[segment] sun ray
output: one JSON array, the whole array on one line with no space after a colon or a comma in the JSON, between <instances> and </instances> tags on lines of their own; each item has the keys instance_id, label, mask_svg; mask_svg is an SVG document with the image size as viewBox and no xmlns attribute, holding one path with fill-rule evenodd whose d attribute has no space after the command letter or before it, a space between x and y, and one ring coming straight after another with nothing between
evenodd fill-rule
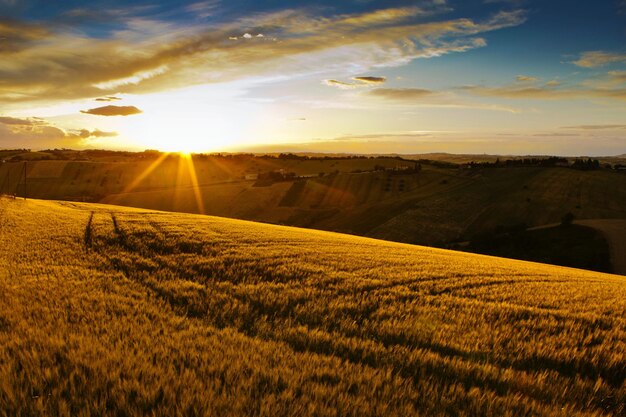
<instances>
[{"instance_id":1,"label":"sun ray","mask_svg":"<svg viewBox=\"0 0 626 417\"><path fill-rule=\"evenodd\" d=\"M128 193L132 191L149 175L169 156L169 153L163 153L154 161L136 178L127 186L123 189L122 193Z\"/></svg>"},{"instance_id":2,"label":"sun ray","mask_svg":"<svg viewBox=\"0 0 626 417\"><path fill-rule=\"evenodd\" d=\"M184 199L184 191L187 187L189 182L186 177L186 163L184 159L183 155L179 155L177 163L177 170L175 186L174 191L174 202L173 200L174 207L184 207L183 201Z\"/></svg>"},{"instance_id":3,"label":"sun ray","mask_svg":"<svg viewBox=\"0 0 626 417\"><path fill-rule=\"evenodd\" d=\"M181 154L181 158L184 160L188 170L191 182L197 207L200 214L205 214L205 208L201 191L199 185L195 168L192 155L188 154Z\"/></svg>"},{"instance_id":4,"label":"sun ray","mask_svg":"<svg viewBox=\"0 0 626 417\"><path fill-rule=\"evenodd\" d=\"M214 157L210 160L214 163L213 164L221 174L226 174L227 177L231 177L236 176L234 171L232 167L230 165L223 162L221 157L217 156L218 157Z\"/></svg>"}]
</instances>

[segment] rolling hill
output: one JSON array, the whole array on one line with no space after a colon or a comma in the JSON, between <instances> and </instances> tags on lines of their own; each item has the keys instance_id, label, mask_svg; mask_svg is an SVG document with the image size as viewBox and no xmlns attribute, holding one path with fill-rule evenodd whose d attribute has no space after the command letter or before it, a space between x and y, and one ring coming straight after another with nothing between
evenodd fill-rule
<instances>
[{"instance_id":1,"label":"rolling hill","mask_svg":"<svg viewBox=\"0 0 626 417\"><path fill-rule=\"evenodd\" d=\"M375 240L366 238L199 215L170 213L95 204L1 198L0 203L0 415L169 416L182 415L337 416L425 415L432 416L620 416L626 411L626 287L623 277L579 270Z\"/></svg>"},{"instance_id":2,"label":"rolling hill","mask_svg":"<svg viewBox=\"0 0 626 417\"><path fill-rule=\"evenodd\" d=\"M15 192L37 198L97 202L150 209L213 215L346 233L400 242L451 248L461 242L479 239L483 236L512 228L530 228L559 223L564 214L571 213L575 219L597 222L626 220L626 174L609 169L585 171L564 167L514 166L486 167L482 165L453 165L446 161L409 160L389 157L334 157L226 155L197 155L191 158L157 153L123 154L105 153L87 154L94 160L52 160L4 163L0 165L0 192ZM614 266L607 269L624 274L624 266L614 260L624 257L621 249L626 242L623 231L608 234L600 228L601 238L591 250L599 253L606 244L601 239L609 240ZM563 257L548 250L538 258L525 253L512 252L516 257L560 263ZM565 242L570 241L564 233L556 239ZM589 263L569 262L569 266L581 266ZM550 250L549 241L539 244ZM563 246L561 253L575 249ZM609 260L592 263L603 266ZM439 155L448 158L469 156Z\"/></svg>"}]
</instances>

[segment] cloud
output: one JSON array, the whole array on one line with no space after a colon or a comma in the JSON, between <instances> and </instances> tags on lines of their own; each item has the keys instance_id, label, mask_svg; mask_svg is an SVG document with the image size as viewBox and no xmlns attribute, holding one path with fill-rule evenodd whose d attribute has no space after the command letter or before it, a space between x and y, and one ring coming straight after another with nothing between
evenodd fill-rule
<instances>
[{"instance_id":1,"label":"cloud","mask_svg":"<svg viewBox=\"0 0 626 417\"><path fill-rule=\"evenodd\" d=\"M578 87L568 88L534 87L520 87L516 85L510 85L498 87L472 86L466 86L461 89L471 94L484 97L492 97L510 99L552 100L592 99L602 98L603 99L626 100L626 89L594 88Z\"/></svg>"},{"instance_id":2,"label":"cloud","mask_svg":"<svg viewBox=\"0 0 626 417\"><path fill-rule=\"evenodd\" d=\"M396 103L429 107L466 108L496 111L503 111L513 113L520 113L519 109L499 105L487 104L468 100L458 95L451 92L430 90L417 88L376 88L367 92L368 96L385 100L389 102Z\"/></svg>"},{"instance_id":3,"label":"cloud","mask_svg":"<svg viewBox=\"0 0 626 417\"><path fill-rule=\"evenodd\" d=\"M364 87L381 84L386 82L386 77L364 76L360 77L351 77L355 82L351 83L340 81L333 79L329 79L323 81L326 85L336 87L342 89L353 89L357 88Z\"/></svg>"},{"instance_id":4,"label":"cloud","mask_svg":"<svg viewBox=\"0 0 626 417\"><path fill-rule=\"evenodd\" d=\"M239 150L254 152L312 152L380 154L413 154L434 153L483 154L487 148L493 155L563 155L564 151L568 155L617 155L623 153L623 136L611 135L595 136L572 134L562 132L554 134L546 132L500 133L487 131L466 133L452 131L446 132L382 132L378 135L358 135L333 138L322 138L318 140L292 144L248 146ZM563 143L567 143L567 150L563 150Z\"/></svg>"},{"instance_id":5,"label":"cloud","mask_svg":"<svg viewBox=\"0 0 626 417\"><path fill-rule=\"evenodd\" d=\"M342 89L350 89L357 88L360 84L348 83L332 79L327 79L329 80L324 80L323 83L329 86L336 87Z\"/></svg>"},{"instance_id":6,"label":"cloud","mask_svg":"<svg viewBox=\"0 0 626 417\"><path fill-rule=\"evenodd\" d=\"M519 82L535 82L539 80L539 78L531 76L522 75L518 75L515 79Z\"/></svg>"},{"instance_id":7,"label":"cloud","mask_svg":"<svg viewBox=\"0 0 626 417\"><path fill-rule=\"evenodd\" d=\"M359 77L353 77L352 79L356 81L361 82L368 84L381 84L386 82L386 78L384 77L370 76L361 76Z\"/></svg>"},{"instance_id":8,"label":"cloud","mask_svg":"<svg viewBox=\"0 0 626 417\"><path fill-rule=\"evenodd\" d=\"M214 14L220 3L220 0L207 0L193 3L185 7L185 11L194 15L200 18L205 18L210 16Z\"/></svg>"},{"instance_id":9,"label":"cloud","mask_svg":"<svg viewBox=\"0 0 626 417\"><path fill-rule=\"evenodd\" d=\"M77 147L84 146L85 142L93 139L118 136L116 132L108 132L97 130L80 129L67 131L59 128L40 118L28 118L24 119L11 117L0 117L0 148L4 145L13 147L18 146L32 148L63 147Z\"/></svg>"},{"instance_id":10,"label":"cloud","mask_svg":"<svg viewBox=\"0 0 626 417\"><path fill-rule=\"evenodd\" d=\"M113 137L118 136L118 132L111 132L101 131L97 129L92 131L85 129L80 129L82 130L73 131L69 134L70 136L84 138L82 139L94 138Z\"/></svg>"},{"instance_id":11,"label":"cloud","mask_svg":"<svg viewBox=\"0 0 626 417\"><path fill-rule=\"evenodd\" d=\"M35 42L43 39L50 35L47 29L40 25L22 22L0 16L0 57L6 54L10 54L17 53L27 48Z\"/></svg>"},{"instance_id":12,"label":"cloud","mask_svg":"<svg viewBox=\"0 0 626 417\"><path fill-rule=\"evenodd\" d=\"M10 117L0 117L0 123L6 125L27 126L31 126L40 125L46 123L42 119L38 118L31 118L25 119Z\"/></svg>"},{"instance_id":13,"label":"cloud","mask_svg":"<svg viewBox=\"0 0 626 417\"><path fill-rule=\"evenodd\" d=\"M571 126L567 126L561 128L565 129L588 130L622 130L626 129L626 124L600 124L598 125L587 125Z\"/></svg>"},{"instance_id":14,"label":"cloud","mask_svg":"<svg viewBox=\"0 0 626 417\"><path fill-rule=\"evenodd\" d=\"M440 94L431 90L414 88L377 88L369 92L369 95L390 100L410 101L419 100L425 98L430 98L441 95Z\"/></svg>"},{"instance_id":15,"label":"cloud","mask_svg":"<svg viewBox=\"0 0 626 417\"><path fill-rule=\"evenodd\" d=\"M576 133L566 133L551 132L547 133L539 133L531 135L534 137L577 137L581 136L580 134Z\"/></svg>"},{"instance_id":16,"label":"cloud","mask_svg":"<svg viewBox=\"0 0 626 417\"><path fill-rule=\"evenodd\" d=\"M609 74L608 75L612 81L615 81L619 83L623 83L626 82L626 71L611 71L607 73Z\"/></svg>"},{"instance_id":17,"label":"cloud","mask_svg":"<svg viewBox=\"0 0 626 417\"><path fill-rule=\"evenodd\" d=\"M143 112L135 106L119 106L109 105L105 106L81 111L81 113L102 116L126 116L138 114Z\"/></svg>"},{"instance_id":18,"label":"cloud","mask_svg":"<svg viewBox=\"0 0 626 417\"><path fill-rule=\"evenodd\" d=\"M95 101L103 102L107 102L123 100L121 98L113 96L106 96L108 97L104 97L96 98Z\"/></svg>"},{"instance_id":19,"label":"cloud","mask_svg":"<svg viewBox=\"0 0 626 417\"><path fill-rule=\"evenodd\" d=\"M59 25L42 30L22 23L10 27L13 34L10 48L2 51L2 64L0 68L0 104L43 101L48 102L99 97L121 93L148 93L200 84L222 82L271 74L278 68L284 73L295 75L320 70L345 69L347 61L353 70L366 71L370 68L402 65L419 58L430 58L485 46L486 42L480 35L492 31L521 24L526 20L526 13L520 10L498 13L481 21L465 18L426 20L424 17L447 11L448 7L443 2L430 2L421 7L391 8L359 13L325 16L311 14L313 9L291 9L248 16L210 25L202 24L191 25L121 14L116 15L116 23L123 26L103 36L96 37ZM252 37L241 42L229 40L234 33L249 33ZM263 37L253 36L263 33Z\"/></svg>"},{"instance_id":20,"label":"cloud","mask_svg":"<svg viewBox=\"0 0 626 417\"><path fill-rule=\"evenodd\" d=\"M589 51L581 54L578 60L571 62L579 67L588 68L594 68L604 66L613 63L617 63L626 62L626 54L622 53L614 53L602 51Z\"/></svg>"}]
</instances>

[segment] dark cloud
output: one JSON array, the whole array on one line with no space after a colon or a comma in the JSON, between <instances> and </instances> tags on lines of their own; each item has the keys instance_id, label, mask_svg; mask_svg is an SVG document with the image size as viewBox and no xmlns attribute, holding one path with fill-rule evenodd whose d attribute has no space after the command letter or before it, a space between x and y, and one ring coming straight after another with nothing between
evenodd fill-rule
<instances>
[{"instance_id":1,"label":"dark cloud","mask_svg":"<svg viewBox=\"0 0 626 417\"><path fill-rule=\"evenodd\" d=\"M81 111L81 113L102 116L126 116L138 114L143 112L135 106L118 106L110 105Z\"/></svg>"},{"instance_id":2,"label":"dark cloud","mask_svg":"<svg viewBox=\"0 0 626 417\"><path fill-rule=\"evenodd\" d=\"M7 125L27 126L31 126L40 125L46 123L42 119L36 118L29 118L25 119L10 117L0 117L0 123Z\"/></svg>"},{"instance_id":3,"label":"dark cloud","mask_svg":"<svg viewBox=\"0 0 626 417\"><path fill-rule=\"evenodd\" d=\"M342 89L352 89L374 85L381 84L386 81L386 77L362 76L360 77L353 77L352 80L356 82L347 82L339 81L334 79L324 80L324 83L327 85L336 87Z\"/></svg>"},{"instance_id":4,"label":"dark cloud","mask_svg":"<svg viewBox=\"0 0 626 417\"><path fill-rule=\"evenodd\" d=\"M368 84L381 84L386 82L386 78L384 77L368 76L363 76L359 77L353 77L353 80L361 82Z\"/></svg>"},{"instance_id":5,"label":"dark cloud","mask_svg":"<svg viewBox=\"0 0 626 417\"><path fill-rule=\"evenodd\" d=\"M0 56L6 54L19 52L29 47L34 42L49 36L49 31L42 26L23 22L0 16Z\"/></svg>"},{"instance_id":6,"label":"dark cloud","mask_svg":"<svg viewBox=\"0 0 626 417\"><path fill-rule=\"evenodd\" d=\"M85 142L94 139L118 136L116 132L107 132L98 130L78 129L67 131L59 128L40 118L26 118L0 117L0 147L5 146L20 146L32 148L65 147L80 147L85 145Z\"/></svg>"},{"instance_id":7,"label":"dark cloud","mask_svg":"<svg viewBox=\"0 0 626 417\"><path fill-rule=\"evenodd\" d=\"M106 97L100 97L95 99L95 101L102 102L109 102L122 100L121 98L113 96L108 96Z\"/></svg>"}]
</instances>

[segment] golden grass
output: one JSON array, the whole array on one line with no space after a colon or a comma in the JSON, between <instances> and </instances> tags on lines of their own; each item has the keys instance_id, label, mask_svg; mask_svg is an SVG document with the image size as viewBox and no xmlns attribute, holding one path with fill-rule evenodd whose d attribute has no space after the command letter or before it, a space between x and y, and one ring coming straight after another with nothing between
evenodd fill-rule
<instances>
[{"instance_id":1,"label":"golden grass","mask_svg":"<svg viewBox=\"0 0 626 417\"><path fill-rule=\"evenodd\" d=\"M179 415L340 416L417 415L450 416L620 416L626 411L626 287L623 277L313 231L216 218L97 205L0 199L0 416L175 416Z\"/></svg>"}]
</instances>

